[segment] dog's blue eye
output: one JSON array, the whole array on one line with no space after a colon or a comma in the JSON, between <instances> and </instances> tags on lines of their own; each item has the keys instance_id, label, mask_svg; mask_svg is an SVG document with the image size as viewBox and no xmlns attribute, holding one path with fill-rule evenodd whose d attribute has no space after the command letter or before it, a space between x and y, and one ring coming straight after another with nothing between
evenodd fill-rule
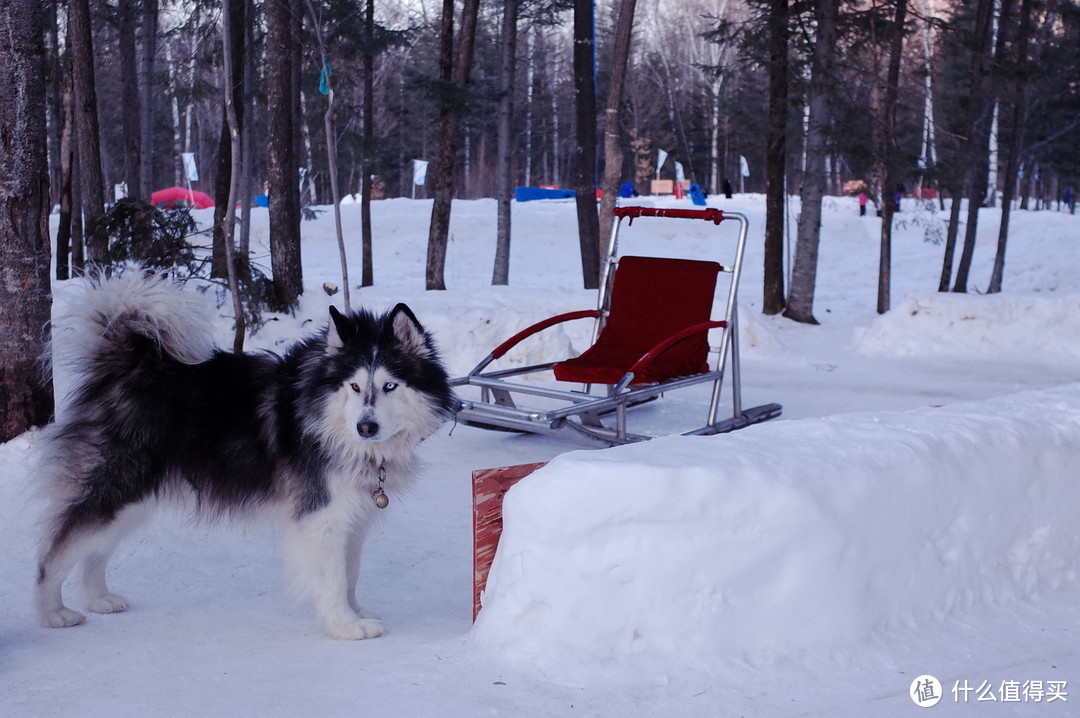
<instances>
[{"instance_id":1,"label":"dog's blue eye","mask_svg":"<svg viewBox=\"0 0 1080 718\"><path fill-rule=\"evenodd\" d=\"M359 393L361 392L361 388L359 384L357 383L352 383L351 382L350 387L354 392Z\"/></svg>"},{"instance_id":2,"label":"dog's blue eye","mask_svg":"<svg viewBox=\"0 0 1080 718\"><path fill-rule=\"evenodd\" d=\"M385 383L383 388L385 392L391 392L395 390L399 385L395 382L390 381Z\"/></svg>"}]
</instances>

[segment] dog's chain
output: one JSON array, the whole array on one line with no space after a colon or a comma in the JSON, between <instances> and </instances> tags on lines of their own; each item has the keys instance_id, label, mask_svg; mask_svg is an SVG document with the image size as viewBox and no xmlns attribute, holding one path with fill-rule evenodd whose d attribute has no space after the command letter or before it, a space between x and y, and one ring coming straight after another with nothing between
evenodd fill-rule
<instances>
[{"instance_id":1,"label":"dog's chain","mask_svg":"<svg viewBox=\"0 0 1080 718\"><path fill-rule=\"evenodd\" d=\"M386 477L385 465L380 464L378 471L378 487L372 492L372 497L377 508L384 509L389 505L389 498L384 489L384 485Z\"/></svg>"}]
</instances>

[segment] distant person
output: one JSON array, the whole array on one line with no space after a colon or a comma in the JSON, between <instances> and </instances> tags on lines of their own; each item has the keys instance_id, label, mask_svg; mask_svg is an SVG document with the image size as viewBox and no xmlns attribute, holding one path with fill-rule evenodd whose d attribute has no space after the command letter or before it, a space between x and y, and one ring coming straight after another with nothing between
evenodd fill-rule
<instances>
[{"instance_id":1,"label":"distant person","mask_svg":"<svg viewBox=\"0 0 1080 718\"><path fill-rule=\"evenodd\" d=\"M1070 214L1074 213L1074 200L1073 191L1072 187L1066 187L1063 193L1063 201L1065 205L1068 209Z\"/></svg>"},{"instance_id":2,"label":"distant person","mask_svg":"<svg viewBox=\"0 0 1080 718\"><path fill-rule=\"evenodd\" d=\"M860 214L860 216L866 216L866 207L868 200L868 198L864 191L858 194L858 199Z\"/></svg>"},{"instance_id":3,"label":"distant person","mask_svg":"<svg viewBox=\"0 0 1080 718\"><path fill-rule=\"evenodd\" d=\"M726 199L731 199L733 195L733 189L731 184L729 180L725 178L722 183L722 191Z\"/></svg>"}]
</instances>

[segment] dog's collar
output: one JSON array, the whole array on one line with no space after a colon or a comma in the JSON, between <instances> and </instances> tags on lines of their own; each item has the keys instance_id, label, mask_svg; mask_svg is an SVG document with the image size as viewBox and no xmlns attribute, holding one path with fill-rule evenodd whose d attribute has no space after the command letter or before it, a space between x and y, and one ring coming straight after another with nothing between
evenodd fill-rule
<instances>
[{"instance_id":1,"label":"dog's collar","mask_svg":"<svg viewBox=\"0 0 1080 718\"><path fill-rule=\"evenodd\" d=\"M384 509L389 505L389 497L384 490L384 485L386 477L386 470L384 464L380 464L377 471L378 479L378 484L376 488L372 493L372 497L377 508Z\"/></svg>"}]
</instances>

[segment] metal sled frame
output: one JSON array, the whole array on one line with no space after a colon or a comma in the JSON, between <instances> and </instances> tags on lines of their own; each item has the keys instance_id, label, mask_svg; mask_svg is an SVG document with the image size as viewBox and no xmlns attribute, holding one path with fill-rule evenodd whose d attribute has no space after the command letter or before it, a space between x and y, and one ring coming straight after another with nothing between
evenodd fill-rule
<instances>
[{"instance_id":1,"label":"metal sled frame","mask_svg":"<svg viewBox=\"0 0 1080 718\"><path fill-rule=\"evenodd\" d=\"M598 308L556 315L528 327L498 346L465 376L451 380L452 387L479 387L480 400L460 399L458 419L467 424L487 428L563 436L591 445L613 446L654 438L648 435L627 431L627 410L671 391L711 382L712 393L705 424L683 435L709 435L731 431L781 415L781 405L774 403L748 408L742 407L737 318L737 291L749 225L745 216L713 208L693 210L629 206L615 209L616 221L609 240L607 258L602 269ZM695 323L660 342L638 359L616 383L606 384L606 394L591 394L591 384L585 383L580 391L509 381L525 374L550 371L563 362L556 362L485 372L489 365L529 336L566 321L585 318L595 319L592 342L595 346L608 319L618 263L619 232L624 219L629 224L638 217L661 217L706 220L718 225L726 221L735 221L740 228L732 264L721 263L718 270L731 276L722 320ZM707 352L717 354L714 368L690 375L638 384L651 362L687 337L705 335L711 328L722 328L720 347L709 347ZM721 392L726 366L730 371L732 413L730 417L719 418ZM530 397L541 398L556 408L530 408L522 404ZM608 424L601 419L613 416Z\"/></svg>"}]
</instances>

